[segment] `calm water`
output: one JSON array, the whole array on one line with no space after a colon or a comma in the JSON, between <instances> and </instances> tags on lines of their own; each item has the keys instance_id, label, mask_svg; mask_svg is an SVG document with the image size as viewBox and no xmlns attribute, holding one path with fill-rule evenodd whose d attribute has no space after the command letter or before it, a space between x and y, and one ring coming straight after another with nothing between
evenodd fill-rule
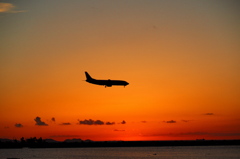
<instances>
[{"instance_id":1,"label":"calm water","mask_svg":"<svg viewBox=\"0 0 240 159\"><path fill-rule=\"evenodd\" d=\"M126 147L114 148L57 148L35 149L0 149L0 159L12 158L35 159L82 159L80 158L87 159L107 159L111 158L124 159L143 159L148 158L171 159L240 159L240 146L185 146L183 147L132 147L124 148Z\"/></svg>"}]
</instances>

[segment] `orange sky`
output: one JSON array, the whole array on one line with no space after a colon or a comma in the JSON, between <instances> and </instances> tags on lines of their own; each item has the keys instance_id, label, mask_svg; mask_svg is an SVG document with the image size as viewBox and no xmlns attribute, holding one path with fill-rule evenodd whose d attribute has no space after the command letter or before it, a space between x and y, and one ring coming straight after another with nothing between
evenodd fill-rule
<instances>
[{"instance_id":1,"label":"orange sky","mask_svg":"<svg viewBox=\"0 0 240 159\"><path fill-rule=\"evenodd\" d=\"M15 1L9 0L0 2L0 61L0 88L0 138L40 137L61 140L69 138L76 138L98 140L185 140L201 138L210 139L240 139L240 90L240 27L238 2L230 1L193 1L187 0L179 2L143 0L129 1L114 1L109 0L99 1L36 1ZM125 87L104 87L86 83L84 71L88 71L91 76L98 79L114 79L125 80L131 83Z\"/></svg>"}]
</instances>

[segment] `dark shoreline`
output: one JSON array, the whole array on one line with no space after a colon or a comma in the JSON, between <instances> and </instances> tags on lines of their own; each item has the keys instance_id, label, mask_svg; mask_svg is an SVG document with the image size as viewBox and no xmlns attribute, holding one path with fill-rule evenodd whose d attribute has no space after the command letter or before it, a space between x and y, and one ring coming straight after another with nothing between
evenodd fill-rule
<instances>
[{"instance_id":1,"label":"dark shoreline","mask_svg":"<svg viewBox=\"0 0 240 159\"><path fill-rule=\"evenodd\" d=\"M105 147L157 147L178 146L217 146L236 145L240 145L240 140L179 140L177 141L98 141L96 142L92 141L72 142L58 142L50 143L46 142L36 143L30 143L10 142L0 142L0 147L1 149L22 148L84 148Z\"/></svg>"}]
</instances>

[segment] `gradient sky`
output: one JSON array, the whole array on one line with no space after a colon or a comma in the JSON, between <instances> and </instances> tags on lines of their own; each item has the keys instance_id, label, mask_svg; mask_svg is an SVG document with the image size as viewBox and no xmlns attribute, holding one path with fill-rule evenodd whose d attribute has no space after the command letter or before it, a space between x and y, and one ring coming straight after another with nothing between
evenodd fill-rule
<instances>
[{"instance_id":1,"label":"gradient sky","mask_svg":"<svg viewBox=\"0 0 240 159\"><path fill-rule=\"evenodd\" d=\"M50 0L33 1L29 0L1 0L0 5L0 129L0 138L20 139L22 137L40 137L61 140L68 138L76 138L97 140L186 140L203 138L208 139L240 139L240 11L240 1L228 0L185 0L179 1L157 0L123 0L119 1L107 0ZM126 87L105 87L86 83L84 71L88 71L91 76L98 79L114 79L125 80L131 83Z\"/></svg>"}]
</instances>

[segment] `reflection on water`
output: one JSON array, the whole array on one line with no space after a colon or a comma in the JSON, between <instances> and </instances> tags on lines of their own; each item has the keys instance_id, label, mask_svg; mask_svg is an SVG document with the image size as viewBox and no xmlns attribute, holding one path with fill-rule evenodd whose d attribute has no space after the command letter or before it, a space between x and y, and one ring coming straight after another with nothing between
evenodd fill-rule
<instances>
[{"instance_id":1,"label":"reflection on water","mask_svg":"<svg viewBox=\"0 0 240 159\"><path fill-rule=\"evenodd\" d=\"M102 159L116 158L123 159L130 159L158 158L165 159L169 158L174 159L200 159L198 158L205 159L224 159L228 158L235 159L240 159L240 146L180 146L178 147L130 147L108 148L56 148L30 149L26 148L22 149L0 149L0 159L12 158L35 159L73 159L86 158L91 159L95 158Z\"/></svg>"}]
</instances>

